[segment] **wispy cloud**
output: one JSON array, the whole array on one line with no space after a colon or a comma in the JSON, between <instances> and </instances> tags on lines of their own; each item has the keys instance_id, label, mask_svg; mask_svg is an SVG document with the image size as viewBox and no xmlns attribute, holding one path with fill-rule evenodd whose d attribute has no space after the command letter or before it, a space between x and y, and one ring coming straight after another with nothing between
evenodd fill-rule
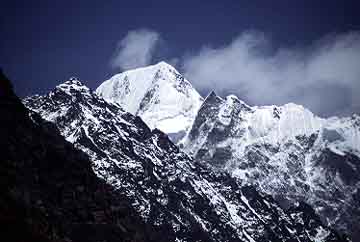
<instances>
[{"instance_id":1,"label":"wispy cloud","mask_svg":"<svg viewBox=\"0 0 360 242\"><path fill-rule=\"evenodd\" d=\"M206 46L191 55L184 58L182 63L187 77L197 88L203 91L214 89L221 94L235 93L241 98L254 105L269 104L280 104L291 102L302 104L319 114L328 115L343 113L348 110L352 111L360 106L360 32L353 32L335 35L329 35L307 47L301 48L273 48L270 40L262 32L244 32L232 41L228 45L216 48Z\"/></svg>"},{"instance_id":2,"label":"wispy cloud","mask_svg":"<svg viewBox=\"0 0 360 242\"><path fill-rule=\"evenodd\" d=\"M124 70L135 68L148 65L151 62L154 51L157 44L160 39L160 35L156 32L151 30L145 29L136 29L138 30L129 31L125 37L119 42L117 48L111 61L111 66L114 68L118 68Z\"/></svg>"}]
</instances>

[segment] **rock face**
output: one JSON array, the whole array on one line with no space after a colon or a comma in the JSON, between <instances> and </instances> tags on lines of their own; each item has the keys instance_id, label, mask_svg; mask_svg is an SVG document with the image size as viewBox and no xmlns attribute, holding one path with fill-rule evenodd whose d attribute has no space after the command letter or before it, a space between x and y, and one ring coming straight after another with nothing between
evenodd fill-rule
<instances>
[{"instance_id":1,"label":"rock face","mask_svg":"<svg viewBox=\"0 0 360 242\"><path fill-rule=\"evenodd\" d=\"M44 120L37 114L26 109L13 92L10 83L2 73L0 73L0 144L1 150L0 175L0 215L1 237L2 241L83 241L87 242L98 241L157 241L163 237L156 235L155 229L143 223L126 198L109 185L97 177L92 170L90 162L86 154L76 149L61 136L55 125Z\"/></svg>"},{"instance_id":2,"label":"rock face","mask_svg":"<svg viewBox=\"0 0 360 242\"><path fill-rule=\"evenodd\" d=\"M274 196L285 207L297 201L303 201L313 206L325 222L345 232L350 232L355 240L360 237L360 118L357 114L347 118L338 118L322 119L316 116L301 106L293 104L287 104L283 106L272 106L252 107L232 95L223 99L212 92L205 100L198 113L191 129L181 145L185 151L199 160L207 160L215 167L226 170L234 177L240 178L243 183L255 185L265 192Z\"/></svg>"},{"instance_id":3,"label":"rock face","mask_svg":"<svg viewBox=\"0 0 360 242\"><path fill-rule=\"evenodd\" d=\"M168 134L175 143L184 136L190 127L203 100L202 98L186 79L174 68L165 62L161 62L155 65L128 71L116 75L103 83L97 88L96 93L109 101L115 102L119 104L128 112L141 117L147 124L152 129L156 128Z\"/></svg>"},{"instance_id":4,"label":"rock face","mask_svg":"<svg viewBox=\"0 0 360 242\"><path fill-rule=\"evenodd\" d=\"M49 121L54 122L64 136L78 148L88 154L92 162L92 167L96 174L119 193L124 194L144 223L160 232L164 241L321 241L348 241L322 224L319 218L309 206L301 204L286 211L271 197L259 192L252 186L241 186L239 181L230 177L227 173L215 170L207 162L195 161L176 147L166 135L157 129L152 130L139 118L123 110L118 104L106 101L91 91L77 80L73 79L58 86L47 95L30 97L24 100L25 105Z\"/></svg>"}]
</instances>

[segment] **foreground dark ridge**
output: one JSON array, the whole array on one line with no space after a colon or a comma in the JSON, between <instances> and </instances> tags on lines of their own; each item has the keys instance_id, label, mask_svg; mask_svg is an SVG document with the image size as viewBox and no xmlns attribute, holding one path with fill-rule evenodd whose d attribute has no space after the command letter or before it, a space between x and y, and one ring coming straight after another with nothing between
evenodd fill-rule
<instances>
[{"instance_id":1,"label":"foreground dark ridge","mask_svg":"<svg viewBox=\"0 0 360 242\"><path fill-rule=\"evenodd\" d=\"M86 154L76 149L62 137L54 125L44 120L38 115L26 109L12 91L11 85L4 75L0 73L0 145L1 149L0 176L0 217L1 237L2 241L94 241L164 241L161 236L156 235L154 228L143 223L125 198L93 173L90 162Z\"/></svg>"},{"instance_id":2,"label":"foreground dark ridge","mask_svg":"<svg viewBox=\"0 0 360 242\"><path fill-rule=\"evenodd\" d=\"M312 208L302 203L286 212L269 196L257 192L255 188L250 186L241 187L238 182L223 172L216 172L206 163L196 162L183 153L161 132L157 130L151 131L140 119L126 112L116 104L110 103L99 97L75 78L56 87L49 95L29 97L24 102L28 107L37 112L44 118L55 123L67 140L90 156L94 172L131 201L132 206L143 221L161 231L162 237L169 241L312 241L347 241L338 236L335 232L323 226Z\"/></svg>"}]
</instances>

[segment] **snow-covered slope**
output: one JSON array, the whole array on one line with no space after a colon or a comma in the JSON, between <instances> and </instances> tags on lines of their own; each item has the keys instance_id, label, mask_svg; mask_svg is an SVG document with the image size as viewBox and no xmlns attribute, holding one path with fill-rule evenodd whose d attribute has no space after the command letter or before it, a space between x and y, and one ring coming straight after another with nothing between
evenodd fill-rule
<instances>
[{"instance_id":1,"label":"snow-covered slope","mask_svg":"<svg viewBox=\"0 0 360 242\"><path fill-rule=\"evenodd\" d=\"M186 79L174 68L170 65L164 62L157 63L159 64L127 71L116 75L103 83L97 88L96 93L109 101L118 103L128 112L141 117L151 129L157 128L166 133L175 141L183 137L191 125L202 102L202 98Z\"/></svg>"},{"instance_id":2,"label":"snow-covered slope","mask_svg":"<svg viewBox=\"0 0 360 242\"><path fill-rule=\"evenodd\" d=\"M251 107L233 95L227 96L224 100L212 92L205 100L198 113L191 129L181 145L185 151L200 160L208 160L215 166L227 170L234 176L239 178L245 183L256 185L263 191L273 195L285 205L297 201L305 201L315 207L324 220L344 231L351 231L355 236L360 236L356 231L360 231L360 118L357 114L347 118L337 118L323 119L318 117L303 107L292 103L281 106L269 106Z\"/></svg>"},{"instance_id":3,"label":"snow-covered slope","mask_svg":"<svg viewBox=\"0 0 360 242\"><path fill-rule=\"evenodd\" d=\"M283 210L272 197L258 192L253 186L240 186L239 182L224 172L214 171L207 162L194 161L171 142L165 134L156 129L150 130L141 119L123 110L118 104L109 102L93 93L75 78L55 88L48 95L31 97L24 100L25 105L56 125L65 137L77 147L89 155L92 162L95 173L131 201L133 207L146 223L156 227L163 236L163 241L237 241L258 242L269 241L290 242L295 241L306 242L345 241L322 224L317 216L311 208L302 203L288 211Z\"/></svg>"}]
</instances>

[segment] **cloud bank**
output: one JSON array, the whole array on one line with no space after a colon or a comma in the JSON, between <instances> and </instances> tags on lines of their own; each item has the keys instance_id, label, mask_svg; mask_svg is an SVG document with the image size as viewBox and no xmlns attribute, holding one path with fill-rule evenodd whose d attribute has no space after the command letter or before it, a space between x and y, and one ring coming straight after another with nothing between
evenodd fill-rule
<instances>
[{"instance_id":1,"label":"cloud bank","mask_svg":"<svg viewBox=\"0 0 360 242\"><path fill-rule=\"evenodd\" d=\"M182 64L186 75L196 88L203 92L211 90L215 90L221 95L232 93L236 94L240 98L254 105L294 103L302 104L316 113L326 116L337 114L347 114L347 112L360 111L360 32L352 32L344 34L327 36L307 47L301 48L273 48L271 41L261 32L244 32L232 41L228 45L216 48L204 46L197 52L185 57Z\"/></svg>"},{"instance_id":2,"label":"cloud bank","mask_svg":"<svg viewBox=\"0 0 360 242\"><path fill-rule=\"evenodd\" d=\"M155 48L157 44L160 39L160 36L157 32L146 29L136 29L138 30L129 31L125 37L119 42L116 50L110 64L114 68L118 68L122 70L126 70L148 65L151 63L152 58Z\"/></svg>"}]
</instances>

